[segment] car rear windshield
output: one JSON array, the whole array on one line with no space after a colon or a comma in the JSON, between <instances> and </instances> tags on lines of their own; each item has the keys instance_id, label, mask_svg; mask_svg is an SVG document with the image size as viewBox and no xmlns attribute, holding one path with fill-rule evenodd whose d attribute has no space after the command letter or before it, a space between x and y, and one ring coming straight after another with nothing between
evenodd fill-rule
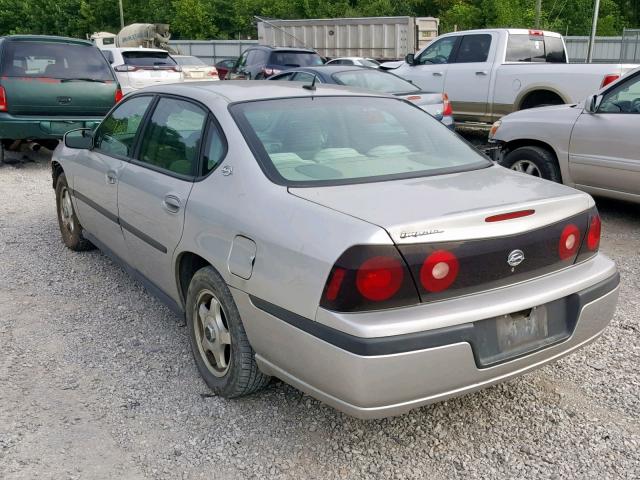
<instances>
[{"instance_id":1,"label":"car rear windshield","mask_svg":"<svg viewBox=\"0 0 640 480\"><path fill-rule=\"evenodd\" d=\"M294 67L315 66L323 64L323 60L317 53L309 52L281 51L273 51L269 58L269 64L283 66Z\"/></svg>"},{"instance_id":2,"label":"car rear windshield","mask_svg":"<svg viewBox=\"0 0 640 480\"><path fill-rule=\"evenodd\" d=\"M141 67L166 66L173 66L177 64L167 52L162 52L128 51L130 52L123 52L122 54L126 65L131 65Z\"/></svg>"},{"instance_id":3,"label":"car rear windshield","mask_svg":"<svg viewBox=\"0 0 640 480\"><path fill-rule=\"evenodd\" d=\"M520 34L510 34L508 41L506 55L506 62L535 62L558 63L566 63L566 56L563 40L559 37L551 36Z\"/></svg>"},{"instance_id":4,"label":"car rear windshield","mask_svg":"<svg viewBox=\"0 0 640 480\"><path fill-rule=\"evenodd\" d=\"M230 110L266 174L275 183L292 186L334 185L426 176L481 168L492 164L427 113L400 99L377 97L310 97L247 102L233 105Z\"/></svg>"},{"instance_id":5,"label":"car rear windshield","mask_svg":"<svg viewBox=\"0 0 640 480\"><path fill-rule=\"evenodd\" d=\"M420 91L421 90L411 83L392 74L375 70L361 69L355 69L333 74L332 77L338 84L362 88L387 93L407 93Z\"/></svg>"},{"instance_id":6,"label":"car rear windshield","mask_svg":"<svg viewBox=\"0 0 640 480\"><path fill-rule=\"evenodd\" d=\"M174 57L174 59L179 65L184 66L204 66L207 64L197 57L193 56L186 56L184 57Z\"/></svg>"},{"instance_id":7,"label":"car rear windshield","mask_svg":"<svg viewBox=\"0 0 640 480\"><path fill-rule=\"evenodd\" d=\"M115 80L107 62L98 49L91 45L54 42L30 41L10 41L5 44L3 53L2 70L1 76L10 77L71 79L79 78L103 81Z\"/></svg>"}]
</instances>

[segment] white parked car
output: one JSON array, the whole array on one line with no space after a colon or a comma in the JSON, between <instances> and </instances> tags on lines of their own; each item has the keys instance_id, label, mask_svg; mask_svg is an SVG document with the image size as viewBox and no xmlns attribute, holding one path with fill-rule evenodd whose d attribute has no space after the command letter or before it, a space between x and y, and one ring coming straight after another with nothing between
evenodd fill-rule
<instances>
[{"instance_id":1,"label":"white parked car","mask_svg":"<svg viewBox=\"0 0 640 480\"><path fill-rule=\"evenodd\" d=\"M633 69L635 65L595 64L569 64L564 41L560 34L541 30L511 29L486 29L480 30L455 32L438 37L415 55L411 54L393 70L395 74L413 82L425 91L446 92L451 100L457 122L475 122L490 123L511 112L545 105L557 105L582 101L588 95ZM383 64L382 68L387 69L398 64Z\"/></svg>"},{"instance_id":2,"label":"white parked car","mask_svg":"<svg viewBox=\"0 0 640 480\"><path fill-rule=\"evenodd\" d=\"M215 66L209 65L199 58L194 56L186 55L172 55L172 57L182 68L185 81L207 81L205 80L215 81L219 80L218 72Z\"/></svg>"},{"instance_id":3,"label":"white parked car","mask_svg":"<svg viewBox=\"0 0 640 480\"><path fill-rule=\"evenodd\" d=\"M379 68L380 63L374 59L361 57L343 57L339 58L336 58L329 61L325 64L332 65L345 65L360 66L374 68Z\"/></svg>"},{"instance_id":4,"label":"white parked car","mask_svg":"<svg viewBox=\"0 0 640 480\"><path fill-rule=\"evenodd\" d=\"M138 48L104 48L102 53L112 66L124 94L149 86L160 84L182 82L184 78L182 69L170 55L167 51L160 49Z\"/></svg>"}]
</instances>

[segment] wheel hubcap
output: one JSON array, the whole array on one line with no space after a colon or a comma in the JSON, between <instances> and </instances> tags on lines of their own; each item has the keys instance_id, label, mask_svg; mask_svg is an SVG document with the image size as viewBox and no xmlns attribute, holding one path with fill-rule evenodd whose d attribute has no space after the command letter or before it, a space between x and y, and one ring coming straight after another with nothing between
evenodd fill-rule
<instances>
[{"instance_id":1,"label":"wheel hubcap","mask_svg":"<svg viewBox=\"0 0 640 480\"><path fill-rule=\"evenodd\" d=\"M225 312L220 302L211 290L203 290L199 295L196 303L194 315L194 322L195 336L200 354L208 370L217 377L223 377L228 371L230 366L231 344L231 336L229 331Z\"/></svg>"},{"instance_id":2,"label":"wheel hubcap","mask_svg":"<svg viewBox=\"0 0 640 480\"><path fill-rule=\"evenodd\" d=\"M542 176L540 171L538 167L532 161L528 160L517 160L511 167L511 169L520 172L530 175L538 177Z\"/></svg>"},{"instance_id":3,"label":"wheel hubcap","mask_svg":"<svg viewBox=\"0 0 640 480\"><path fill-rule=\"evenodd\" d=\"M62 192L60 206L60 213L62 222L64 226L68 231L72 233L75 228L75 224L73 216L73 208L70 194L67 188L64 188Z\"/></svg>"}]
</instances>

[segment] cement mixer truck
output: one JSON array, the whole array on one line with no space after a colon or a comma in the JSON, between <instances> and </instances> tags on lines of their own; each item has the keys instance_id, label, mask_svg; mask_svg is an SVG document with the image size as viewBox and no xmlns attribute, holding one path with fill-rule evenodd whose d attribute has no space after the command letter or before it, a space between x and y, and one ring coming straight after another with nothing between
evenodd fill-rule
<instances>
[{"instance_id":1,"label":"cement mixer truck","mask_svg":"<svg viewBox=\"0 0 640 480\"><path fill-rule=\"evenodd\" d=\"M96 32L89 37L96 45L100 49L120 47L131 47L160 48L168 51L172 51L168 44L170 37L169 24L149 24L135 23L124 27L121 31L116 34L108 32Z\"/></svg>"}]
</instances>

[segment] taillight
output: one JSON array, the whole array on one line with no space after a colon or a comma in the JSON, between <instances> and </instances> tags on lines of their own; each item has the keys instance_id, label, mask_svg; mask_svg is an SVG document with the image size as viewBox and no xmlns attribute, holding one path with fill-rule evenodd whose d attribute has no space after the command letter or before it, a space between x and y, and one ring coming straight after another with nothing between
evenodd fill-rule
<instances>
[{"instance_id":1,"label":"taillight","mask_svg":"<svg viewBox=\"0 0 640 480\"><path fill-rule=\"evenodd\" d=\"M121 101L123 97L123 93L121 89L119 88L117 88L115 92L115 102L116 104L120 102Z\"/></svg>"},{"instance_id":2,"label":"taillight","mask_svg":"<svg viewBox=\"0 0 640 480\"><path fill-rule=\"evenodd\" d=\"M263 69L262 67L262 72L265 78L270 76L273 75L279 74L281 71L281 70L273 68L268 67L264 67Z\"/></svg>"},{"instance_id":3,"label":"taillight","mask_svg":"<svg viewBox=\"0 0 640 480\"><path fill-rule=\"evenodd\" d=\"M218 72L216 68L211 68L213 69L208 72L208 76L214 77L218 77L219 76Z\"/></svg>"},{"instance_id":4,"label":"taillight","mask_svg":"<svg viewBox=\"0 0 640 480\"><path fill-rule=\"evenodd\" d=\"M429 255L424 262L420 271L420 281L425 290L432 292L440 292L445 290L451 286L458 276L459 266L458 260L454 254L445 250L437 250Z\"/></svg>"},{"instance_id":5,"label":"taillight","mask_svg":"<svg viewBox=\"0 0 640 480\"><path fill-rule=\"evenodd\" d=\"M541 30L529 30L529 35L532 36L544 36L544 32Z\"/></svg>"},{"instance_id":6,"label":"taillight","mask_svg":"<svg viewBox=\"0 0 640 480\"><path fill-rule=\"evenodd\" d=\"M320 305L324 308L336 311L348 312L363 311L414 305L419 303L419 297L410 272L404 260L394 245L362 245L352 247L343 253L333 267L326 282Z\"/></svg>"},{"instance_id":7,"label":"taillight","mask_svg":"<svg viewBox=\"0 0 640 480\"><path fill-rule=\"evenodd\" d=\"M124 65L118 65L114 67L113 66L114 71L119 72L133 72L138 70L137 66L122 64Z\"/></svg>"},{"instance_id":8,"label":"taillight","mask_svg":"<svg viewBox=\"0 0 640 480\"><path fill-rule=\"evenodd\" d=\"M8 106L6 94L4 87L0 86L0 111L6 111L8 110Z\"/></svg>"},{"instance_id":9,"label":"taillight","mask_svg":"<svg viewBox=\"0 0 640 480\"><path fill-rule=\"evenodd\" d=\"M607 74L603 79L600 88L602 88L612 83L617 80L620 76L619 74Z\"/></svg>"},{"instance_id":10,"label":"taillight","mask_svg":"<svg viewBox=\"0 0 640 480\"><path fill-rule=\"evenodd\" d=\"M442 96L443 106L443 110L442 115L445 116L449 116L453 115L453 111L451 103L447 94L443 92Z\"/></svg>"},{"instance_id":11,"label":"taillight","mask_svg":"<svg viewBox=\"0 0 640 480\"><path fill-rule=\"evenodd\" d=\"M574 224L568 224L562 231L558 246L558 252L561 259L566 260L572 259L577 253L580 246L580 229Z\"/></svg>"},{"instance_id":12,"label":"taillight","mask_svg":"<svg viewBox=\"0 0 640 480\"><path fill-rule=\"evenodd\" d=\"M590 220L589 227L587 235L587 248L591 251L597 251L599 247L601 234L601 221L600 217L597 213L592 216Z\"/></svg>"}]
</instances>

